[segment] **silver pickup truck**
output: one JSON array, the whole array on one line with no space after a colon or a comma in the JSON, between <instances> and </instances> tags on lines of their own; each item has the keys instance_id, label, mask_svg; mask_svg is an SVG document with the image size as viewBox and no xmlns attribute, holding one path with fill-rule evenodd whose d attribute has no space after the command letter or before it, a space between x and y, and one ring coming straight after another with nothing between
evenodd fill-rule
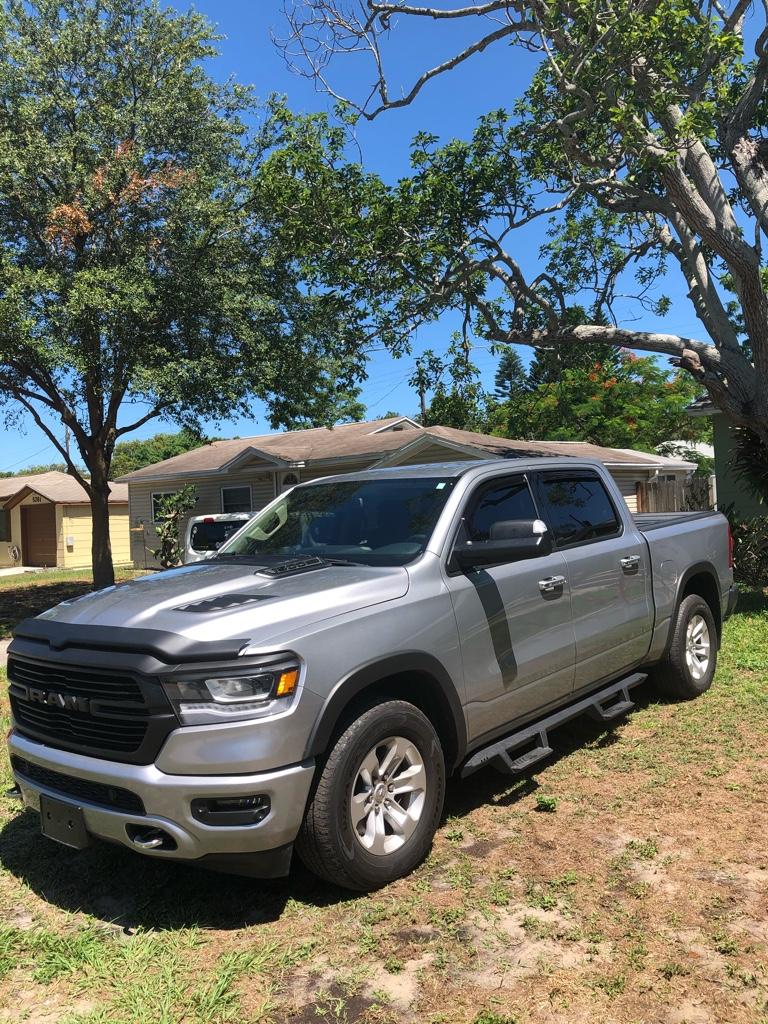
<instances>
[{"instance_id":1,"label":"silver pickup truck","mask_svg":"<svg viewBox=\"0 0 768 1024\"><path fill-rule=\"evenodd\" d=\"M686 699L704 692L712 683L723 622L735 602L728 523L717 513L633 516L602 465L578 459L549 458L425 465L339 476L297 486L257 514L210 560L148 576L73 600L20 624L9 652L12 768L26 804L40 811L43 834L77 849L98 837L149 855L267 878L287 874L294 847L311 870L334 883L358 890L371 890L411 870L427 853L440 818L447 775L466 775L488 763L508 773L526 770L551 753L547 731L586 711L607 723L632 708L631 689L650 675L664 695Z\"/></svg>"}]
</instances>

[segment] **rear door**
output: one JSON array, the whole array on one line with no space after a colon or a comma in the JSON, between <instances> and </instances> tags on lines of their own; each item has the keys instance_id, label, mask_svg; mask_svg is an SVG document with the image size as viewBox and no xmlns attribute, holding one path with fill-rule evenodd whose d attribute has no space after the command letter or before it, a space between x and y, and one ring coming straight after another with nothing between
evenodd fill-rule
<instances>
[{"instance_id":1,"label":"rear door","mask_svg":"<svg viewBox=\"0 0 768 1024\"><path fill-rule=\"evenodd\" d=\"M460 638L468 702L466 709L469 738L502 731L507 723L569 696L573 683L575 646L564 554L557 552L530 559L463 572L446 564L444 577L451 595ZM539 519L538 509L526 478L522 475L510 475L479 486L467 499L454 542L470 541L477 546L488 540L494 522Z\"/></svg>"},{"instance_id":2,"label":"rear door","mask_svg":"<svg viewBox=\"0 0 768 1024\"><path fill-rule=\"evenodd\" d=\"M586 470L544 472L537 475L537 494L542 514L554 537L557 550L564 555L570 588L576 651L574 691L582 689L634 667L647 654L652 628L648 547L637 530L629 528L599 474L593 470Z\"/></svg>"}]
</instances>

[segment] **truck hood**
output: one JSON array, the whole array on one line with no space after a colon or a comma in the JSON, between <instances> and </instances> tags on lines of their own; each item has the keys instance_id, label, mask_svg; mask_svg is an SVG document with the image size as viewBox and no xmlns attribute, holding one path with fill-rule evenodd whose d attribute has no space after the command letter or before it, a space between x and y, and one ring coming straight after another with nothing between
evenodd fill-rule
<instances>
[{"instance_id":1,"label":"truck hood","mask_svg":"<svg viewBox=\"0 0 768 1024\"><path fill-rule=\"evenodd\" d=\"M214 562L187 565L126 582L62 603L39 617L60 623L114 627L164 630L198 641L214 641L237 637L249 639L255 645L265 644L272 637L295 630L299 632L325 619L405 596L409 583L408 571L402 567L328 566L280 579L262 575L258 566Z\"/></svg>"}]
</instances>

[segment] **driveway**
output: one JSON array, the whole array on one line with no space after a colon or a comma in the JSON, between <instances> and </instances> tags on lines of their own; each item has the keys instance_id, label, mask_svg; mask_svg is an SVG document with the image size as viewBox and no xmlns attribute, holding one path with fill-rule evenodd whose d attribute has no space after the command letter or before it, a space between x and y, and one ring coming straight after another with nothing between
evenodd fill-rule
<instances>
[{"instance_id":1,"label":"driveway","mask_svg":"<svg viewBox=\"0 0 768 1024\"><path fill-rule=\"evenodd\" d=\"M0 640L0 668L4 668L7 663L7 651L11 641L10 639Z\"/></svg>"}]
</instances>

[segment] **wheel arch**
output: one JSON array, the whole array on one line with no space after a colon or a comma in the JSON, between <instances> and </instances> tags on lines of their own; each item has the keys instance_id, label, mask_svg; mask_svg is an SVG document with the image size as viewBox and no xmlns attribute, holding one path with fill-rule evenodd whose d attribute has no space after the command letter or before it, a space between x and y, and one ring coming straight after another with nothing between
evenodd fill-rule
<instances>
[{"instance_id":1,"label":"wheel arch","mask_svg":"<svg viewBox=\"0 0 768 1024\"><path fill-rule=\"evenodd\" d=\"M700 596L710 608L715 622L717 636L718 648L721 642L723 621L719 580L715 568L711 562L702 561L691 566L682 574L678 585L673 617L670 622L670 631L665 651L669 651L680 606L685 598L693 594Z\"/></svg>"},{"instance_id":2,"label":"wheel arch","mask_svg":"<svg viewBox=\"0 0 768 1024\"><path fill-rule=\"evenodd\" d=\"M335 739L352 720L373 704L388 699L403 699L416 706L430 719L438 734L444 751L447 771L452 771L464 756L468 744L463 710L456 687L450 675L438 659L424 652L407 652L386 657L361 666L338 682L325 702L308 742L304 757L319 757L329 749Z\"/></svg>"}]
</instances>

